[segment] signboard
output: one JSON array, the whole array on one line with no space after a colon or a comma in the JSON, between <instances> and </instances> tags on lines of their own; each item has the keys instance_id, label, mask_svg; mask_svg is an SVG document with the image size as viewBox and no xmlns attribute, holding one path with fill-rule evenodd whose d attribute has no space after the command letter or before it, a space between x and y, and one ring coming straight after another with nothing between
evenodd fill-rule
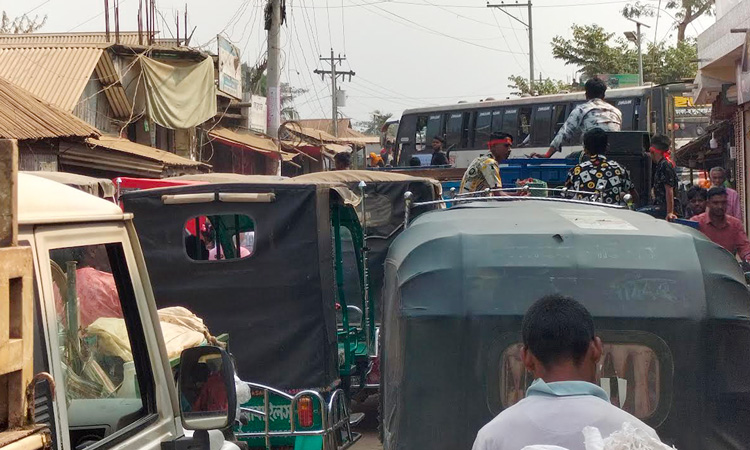
<instances>
[{"instance_id":1,"label":"signboard","mask_svg":"<svg viewBox=\"0 0 750 450\"><path fill-rule=\"evenodd\" d=\"M242 68L239 49L225 38L217 35L218 47L218 86L219 90L229 95L238 99L242 99Z\"/></svg>"},{"instance_id":2,"label":"signboard","mask_svg":"<svg viewBox=\"0 0 750 450\"><path fill-rule=\"evenodd\" d=\"M675 116L678 117L710 117L712 105L710 104L700 104L696 105L692 97L680 96L674 96Z\"/></svg>"},{"instance_id":3,"label":"signboard","mask_svg":"<svg viewBox=\"0 0 750 450\"><path fill-rule=\"evenodd\" d=\"M638 74L601 74L597 77L606 83L609 88L615 88L630 87L639 86L639 78Z\"/></svg>"},{"instance_id":4,"label":"signboard","mask_svg":"<svg viewBox=\"0 0 750 450\"><path fill-rule=\"evenodd\" d=\"M267 131L267 101L266 97L254 95L251 95L251 106L249 112L249 122L248 126L251 130L265 134Z\"/></svg>"}]
</instances>

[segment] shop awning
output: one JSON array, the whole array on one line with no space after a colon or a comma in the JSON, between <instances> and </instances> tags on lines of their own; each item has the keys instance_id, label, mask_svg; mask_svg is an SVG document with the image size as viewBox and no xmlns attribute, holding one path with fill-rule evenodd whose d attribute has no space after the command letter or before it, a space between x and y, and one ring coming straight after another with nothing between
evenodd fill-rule
<instances>
[{"instance_id":1,"label":"shop awning","mask_svg":"<svg viewBox=\"0 0 750 450\"><path fill-rule=\"evenodd\" d=\"M214 139L227 145L261 153L270 158L279 159L280 156L283 161L290 161L295 155L281 150L276 142L269 137L254 133L248 130L232 129L220 127L216 127L208 132L209 136Z\"/></svg>"},{"instance_id":2,"label":"shop awning","mask_svg":"<svg viewBox=\"0 0 750 450\"><path fill-rule=\"evenodd\" d=\"M60 162L65 166L71 166L98 171L115 173L119 175L158 178L186 174L207 172L211 169L211 165L181 157L175 154L133 142L126 139L112 136L102 136L98 139L92 138L86 139L85 144L66 142L60 144Z\"/></svg>"},{"instance_id":3,"label":"shop awning","mask_svg":"<svg viewBox=\"0 0 750 450\"><path fill-rule=\"evenodd\" d=\"M704 161L721 156L725 149L725 143L730 141L733 128L730 120L723 120L725 121L716 122L708 126L704 134L696 138L678 149L675 153L675 161L678 166L690 168L698 168ZM711 149L710 142L712 137L718 141L719 145L716 149Z\"/></svg>"}]
</instances>

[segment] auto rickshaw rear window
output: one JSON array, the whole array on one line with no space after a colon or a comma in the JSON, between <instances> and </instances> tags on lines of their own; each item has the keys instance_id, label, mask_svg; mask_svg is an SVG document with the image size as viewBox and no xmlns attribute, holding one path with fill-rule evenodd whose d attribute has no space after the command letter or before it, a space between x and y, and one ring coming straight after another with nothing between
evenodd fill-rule
<instances>
[{"instance_id":1,"label":"auto rickshaw rear window","mask_svg":"<svg viewBox=\"0 0 750 450\"><path fill-rule=\"evenodd\" d=\"M195 261L209 261L236 260L248 258L253 254L255 243L255 223L249 216L237 214L223 214L221 215L206 215L194 217L186 221L184 228L184 235L185 249L189 258Z\"/></svg>"},{"instance_id":2,"label":"auto rickshaw rear window","mask_svg":"<svg viewBox=\"0 0 750 450\"><path fill-rule=\"evenodd\" d=\"M659 358L656 352L647 346L633 343L605 343L600 363L599 385L608 393L612 404L619 407L640 419L647 419L654 415L659 405L662 384ZM521 357L522 343L510 345L502 354L500 372L500 391L502 407L507 408L524 398L527 389L534 380L532 374L525 370Z\"/></svg>"}]
</instances>

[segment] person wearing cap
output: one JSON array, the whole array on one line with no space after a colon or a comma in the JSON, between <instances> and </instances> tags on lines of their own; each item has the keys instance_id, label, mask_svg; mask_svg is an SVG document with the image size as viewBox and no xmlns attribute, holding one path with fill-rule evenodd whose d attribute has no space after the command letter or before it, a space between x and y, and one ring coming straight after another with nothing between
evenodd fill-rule
<instances>
[{"instance_id":1,"label":"person wearing cap","mask_svg":"<svg viewBox=\"0 0 750 450\"><path fill-rule=\"evenodd\" d=\"M550 147L546 154L532 153L531 158L549 158L561 149L563 145L578 144L584 133L592 128L600 128L606 131L621 131L622 113L618 108L604 101L607 85L600 79L595 77L588 80L585 85L586 102L574 108L561 128L550 144Z\"/></svg>"},{"instance_id":2,"label":"person wearing cap","mask_svg":"<svg viewBox=\"0 0 750 450\"><path fill-rule=\"evenodd\" d=\"M460 187L460 193L480 192L486 189L494 189L503 187L499 169L499 162L508 158L512 147L513 139L510 134L502 132L493 132L487 144L490 152L488 155L481 155L473 160L467 169L463 176ZM497 195L510 195L503 193L497 193Z\"/></svg>"},{"instance_id":3,"label":"person wearing cap","mask_svg":"<svg viewBox=\"0 0 750 450\"><path fill-rule=\"evenodd\" d=\"M433 150L432 157L430 165L433 166L448 165L449 163L447 155L444 150L445 138L439 136L435 136L432 141L431 145Z\"/></svg>"},{"instance_id":4,"label":"person wearing cap","mask_svg":"<svg viewBox=\"0 0 750 450\"><path fill-rule=\"evenodd\" d=\"M678 181L674 165L670 157L670 141L668 137L663 135L656 135L651 140L650 152L654 166L652 181L652 199L650 205L639 210L660 219L673 220L677 218L676 209L675 191Z\"/></svg>"}]
</instances>

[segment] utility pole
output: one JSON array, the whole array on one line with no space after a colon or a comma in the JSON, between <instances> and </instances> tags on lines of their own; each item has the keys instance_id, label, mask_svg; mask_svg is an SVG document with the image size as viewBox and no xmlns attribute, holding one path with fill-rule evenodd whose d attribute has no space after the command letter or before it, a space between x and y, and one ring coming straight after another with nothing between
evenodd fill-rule
<instances>
[{"instance_id":1,"label":"utility pole","mask_svg":"<svg viewBox=\"0 0 750 450\"><path fill-rule=\"evenodd\" d=\"M642 86L644 83L643 66L642 49L642 42L641 25L647 28L651 27L641 22L631 18L625 18L635 23L636 23L636 35L634 38L637 48L638 56L639 86ZM626 37L632 41L633 39L630 39L630 35L626 32Z\"/></svg>"},{"instance_id":2,"label":"utility pole","mask_svg":"<svg viewBox=\"0 0 750 450\"><path fill-rule=\"evenodd\" d=\"M331 49L331 53L329 58L320 57L320 61L326 61L330 62L330 70L314 70L314 73L321 75L321 79L325 79L326 74L331 77L332 98L332 121L333 133L335 137L338 137L338 107L336 95L337 95L337 79L340 75L342 79L347 76L351 82L351 77L357 75L352 71L336 71L336 65L346 60L346 57L337 56L335 58L333 49Z\"/></svg>"},{"instance_id":3,"label":"utility pole","mask_svg":"<svg viewBox=\"0 0 750 450\"><path fill-rule=\"evenodd\" d=\"M487 3L487 8L496 8L510 17L522 24L528 30L529 48L529 88L533 93L534 69L533 31L532 18L532 2L530 0L526 3L518 3L506 4L502 2L499 4L493 4ZM508 12L503 8L508 8L511 7L528 7L528 24Z\"/></svg>"},{"instance_id":4,"label":"utility pole","mask_svg":"<svg viewBox=\"0 0 750 450\"><path fill-rule=\"evenodd\" d=\"M267 73L267 134L274 139L278 139L278 132L280 125L281 114L280 87L280 46L281 12L281 0L268 0L271 7L271 15L270 26L268 30L268 45L267 52L268 56ZM275 171L277 175L281 175L281 159L279 159L278 165Z\"/></svg>"}]
</instances>

